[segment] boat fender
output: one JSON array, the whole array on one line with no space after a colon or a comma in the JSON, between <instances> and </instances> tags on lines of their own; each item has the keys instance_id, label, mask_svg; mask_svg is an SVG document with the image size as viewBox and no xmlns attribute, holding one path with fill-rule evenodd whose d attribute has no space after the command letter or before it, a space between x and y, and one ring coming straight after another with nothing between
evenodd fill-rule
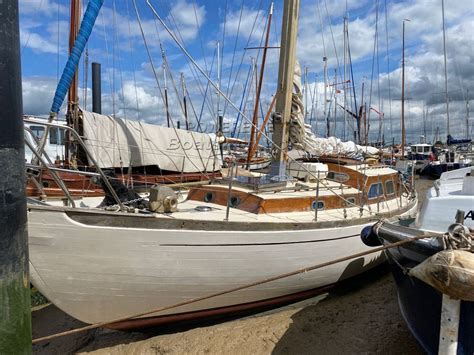
<instances>
[{"instance_id":1,"label":"boat fender","mask_svg":"<svg viewBox=\"0 0 474 355\"><path fill-rule=\"evenodd\" d=\"M374 247L382 245L382 244L376 232L373 227L375 226L367 226L362 229L362 230L360 234L362 242L367 246L372 247Z\"/></svg>"},{"instance_id":2,"label":"boat fender","mask_svg":"<svg viewBox=\"0 0 474 355\"><path fill-rule=\"evenodd\" d=\"M444 294L449 296L454 299L459 299L474 302L474 253L463 250L444 250L430 257L409 271L409 275L417 278L428 284Z\"/></svg>"},{"instance_id":3,"label":"boat fender","mask_svg":"<svg viewBox=\"0 0 474 355\"><path fill-rule=\"evenodd\" d=\"M178 200L176 193L169 187L156 185L150 189L149 204L149 210L153 212L164 213L168 213L177 212Z\"/></svg>"}]
</instances>

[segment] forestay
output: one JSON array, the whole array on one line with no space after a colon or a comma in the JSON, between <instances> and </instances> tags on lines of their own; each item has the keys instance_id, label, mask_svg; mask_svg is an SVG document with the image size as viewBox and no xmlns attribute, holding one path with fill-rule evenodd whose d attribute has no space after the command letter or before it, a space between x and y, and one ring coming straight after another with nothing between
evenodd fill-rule
<instances>
[{"instance_id":1,"label":"forestay","mask_svg":"<svg viewBox=\"0 0 474 355\"><path fill-rule=\"evenodd\" d=\"M221 164L213 135L153 125L132 120L126 120L98 114L82 110L83 122L83 132L86 145L101 168L111 168L149 166L157 166L163 170L188 173L197 172L208 172L220 170Z\"/></svg>"}]
</instances>

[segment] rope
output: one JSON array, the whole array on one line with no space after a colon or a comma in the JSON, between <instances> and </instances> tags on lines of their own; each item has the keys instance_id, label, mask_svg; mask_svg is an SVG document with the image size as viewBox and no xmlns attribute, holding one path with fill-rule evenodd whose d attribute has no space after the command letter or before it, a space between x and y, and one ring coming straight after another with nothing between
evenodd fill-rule
<instances>
[{"instance_id":1,"label":"rope","mask_svg":"<svg viewBox=\"0 0 474 355\"><path fill-rule=\"evenodd\" d=\"M123 317L111 321L101 322L67 331L58 333L48 336L37 338L32 341L32 344L36 344L44 341L51 340L56 338L79 333L89 330L95 329L136 318L143 317L152 314L199 302L205 300L232 293L260 285L316 270L339 263L379 252L404 245L413 242L417 240L430 238L433 237L424 235L422 236L418 236L394 243L371 249L366 251L343 257L330 261L321 263L276 276L251 283L208 295L177 303L172 305L160 307L141 313Z\"/></svg>"}]
</instances>

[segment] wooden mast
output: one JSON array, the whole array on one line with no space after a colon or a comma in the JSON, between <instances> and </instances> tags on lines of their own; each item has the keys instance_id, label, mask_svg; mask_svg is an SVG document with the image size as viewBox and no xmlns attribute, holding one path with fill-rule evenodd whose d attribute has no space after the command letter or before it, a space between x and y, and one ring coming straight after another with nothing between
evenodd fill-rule
<instances>
[{"instance_id":1,"label":"wooden mast","mask_svg":"<svg viewBox=\"0 0 474 355\"><path fill-rule=\"evenodd\" d=\"M78 70L76 69L71 84L68 91L68 99L66 119L69 126L77 130L78 124ZM80 26L80 0L71 0L70 7L70 22L69 45L69 54L71 54ZM65 161L66 165L70 165L69 149L71 142L69 136L65 141Z\"/></svg>"},{"instance_id":2,"label":"wooden mast","mask_svg":"<svg viewBox=\"0 0 474 355\"><path fill-rule=\"evenodd\" d=\"M255 153L254 146L255 135L258 122L258 112L260 101L261 89L262 89L264 73L269 41L272 20L274 4L273 1L270 6L270 10L268 18L265 42L263 50L262 61L257 88L256 95L255 105L253 113L253 117L251 131L251 135L249 145L247 160L247 170L250 166L250 162L252 158Z\"/></svg>"},{"instance_id":3,"label":"wooden mast","mask_svg":"<svg viewBox=\"0 0 474 355\"><path fill-rule=\"evenodd\" d=\"M287 152L289 136L289 125L291 113L293 83L296 57L296 44L300 0L284 0L284 7L282 25L281 44L279 64L278 86L276 93L276 110L273 120L273 140L272 169L272 175L278 175L280 178L286 176L286 168Z\"/></svg>"}]
</instances>

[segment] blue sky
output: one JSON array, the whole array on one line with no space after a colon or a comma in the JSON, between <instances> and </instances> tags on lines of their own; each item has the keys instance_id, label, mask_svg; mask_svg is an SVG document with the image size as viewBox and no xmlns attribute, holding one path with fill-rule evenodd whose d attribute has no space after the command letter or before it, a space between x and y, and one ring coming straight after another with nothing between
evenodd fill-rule
<instances>
[{"instance_id":1,"label":"blue sky","mask_svg":"<svg viewBox=\"0 0 474 355\"><path fill-rule=\"evenodd\" d=\"M324 136L323 89L323 55L328 58L329 85L334 82L334 72L339 61L338 73L343 73L343 16L347 15L356 97L360 103L362 83L365 87L365 101L378 111L384 111L383 129L386 139L399 137L401 30L403 18L412 20L406 24L407 122L410 140L415 142L423 131L423 112L427 110L426 131L430 139L438 126L443 137L446 129L446 110L444 102L444 75L440 0L385 1L351 0L346 1L302 0L299 27L297 56L302 68L308 70L307 92L316 99L307 101L308 116L316 133ZM144 0L136 0L146 39L158 75L155 79L141 34L132 0L105 0L88 46L88 61L102 63L103 101L104 113L161 124L165 122L164 106L157 85L163 86L162 58L159 43L161 39L171 71L167 74L173 120L183 122L178 95L181 95L180 74L184 78L196 116L202 116L202 122L213 122L216 115L217 101L215 90L209 89L206 97L206 80L187 59L164 30ZM245 50L246 46L259 46L270 6L270 0L194 0L152 1L153 7L171 28L201 67L208 72L214 59L214 66L210 76L217 83L216 58L216 44L219 40L222 66L221 88L238 106L242 100L244 84L255 56L260 67L260 53L256 50ZM39 115L48 113L58 78L67 59L69 0L20 0L20 15L23 85L25 113ZM448 3L446 13L451 132L465 137L466 99L474 93L473 38L474 1ZM276 86L278 50L271 49L267 60L262 97L262 111L266 110ZM84 55L80 67L80 103L90 108L90 71L85 76ZM270 40L272 46L279 46L282 7L282 1L276 1ZM377 139L379 120L371 110L371 139ZM344 116L341 109L337 114L336 135L343 136ZM237 116L235 110L225 108L225 121L230 126ZM248 113L253 106L253 85L249 97L244 99ZM347 88L347 106L353 106L352 89ZM342 88L336 99L341 104L344 96ZM329 95L328 106L334 107L333 96ZM226 105L222 98L219 102L221 113ZM374 41L376 32L378 40L374 57ZM348 117L347 132L353 124ZM173 87L173 79L176 84L178 96Z\"/></svg>"}]
</instances>

